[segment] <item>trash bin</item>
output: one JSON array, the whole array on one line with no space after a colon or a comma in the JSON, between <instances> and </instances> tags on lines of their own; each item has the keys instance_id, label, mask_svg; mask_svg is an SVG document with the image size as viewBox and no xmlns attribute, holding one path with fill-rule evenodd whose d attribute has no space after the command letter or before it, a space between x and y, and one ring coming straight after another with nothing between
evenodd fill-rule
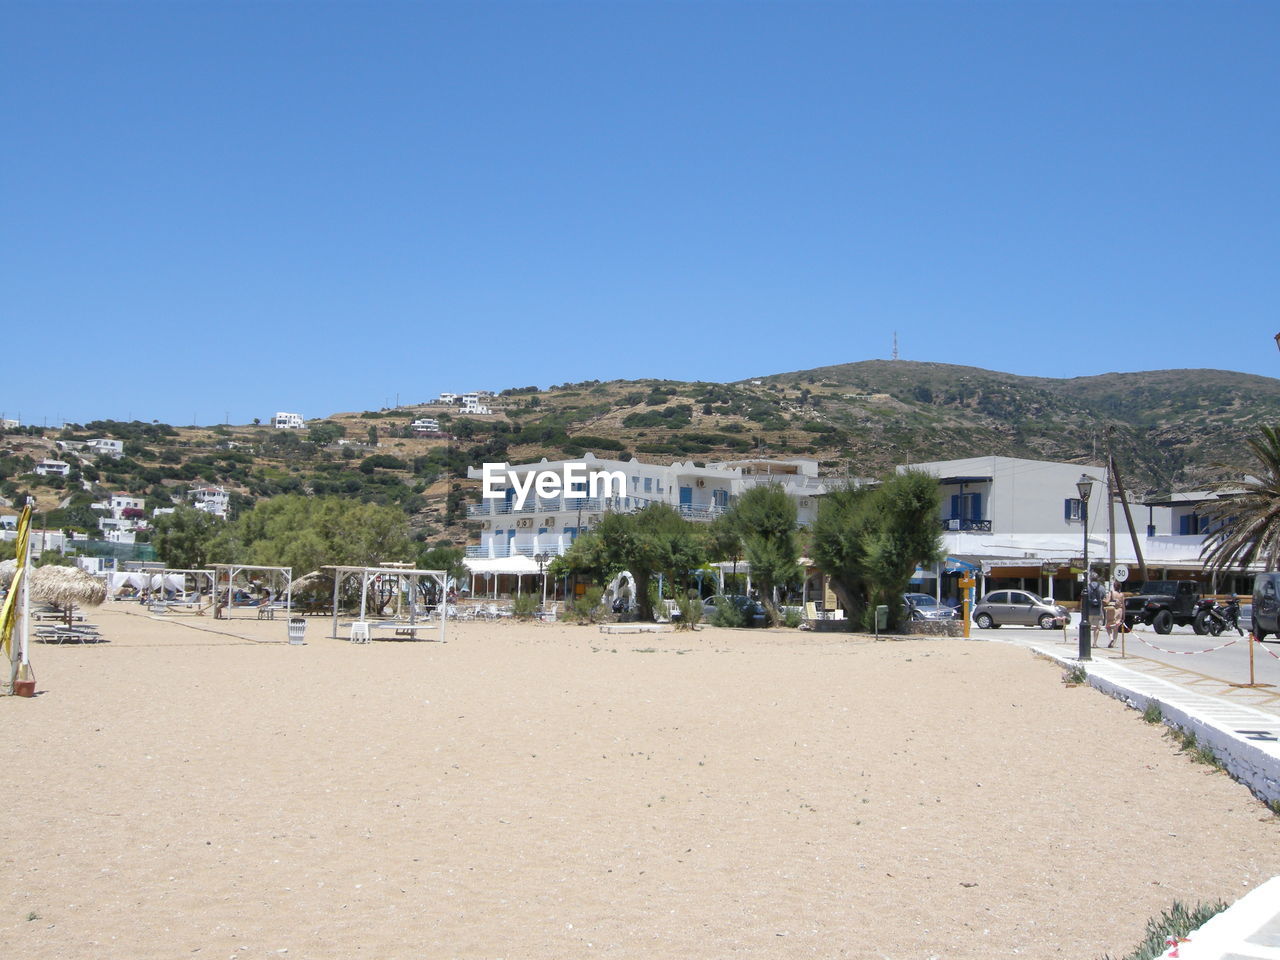
<instances>
[{"instance_id":1,"label":"trash bin","mask_svg":"<svg viewBox=\"0 0 1280 960\"><path fill-rule=\"evenodd\" d=\"M304 640L306 623L305 619L299 617L289 618L288 625L288 631L289 643L294 645L303 644Z\"/></svg>"},{"instance_id":2,"label":"trash bin","mask_svg":"<svg viewBox=\"0 0 1280 960\"><path fill-rule=\"evenodd\" d=\"M877 636L879 632L887 629L889 609L888 605L877 605L875 609L875 629Z\"/></svg>"}]
</instances>

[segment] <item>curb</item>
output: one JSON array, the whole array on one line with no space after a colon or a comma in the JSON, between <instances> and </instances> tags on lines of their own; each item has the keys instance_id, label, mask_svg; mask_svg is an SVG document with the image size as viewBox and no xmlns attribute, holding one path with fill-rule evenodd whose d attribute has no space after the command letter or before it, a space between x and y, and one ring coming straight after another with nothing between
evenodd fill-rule
<instances>
[{"instance_id":1,"label":"curb","mask_svg":"<svg viewBox=\"0 0 1280 960\"><path fill-rule=\"evenodd\" d=\"M1280 877L1275 877L1259 886L1187 936L1184 942L1171 946L1161 957L1183 960L1280 960L1280 881Z\"/></svg>"}]
</instances>

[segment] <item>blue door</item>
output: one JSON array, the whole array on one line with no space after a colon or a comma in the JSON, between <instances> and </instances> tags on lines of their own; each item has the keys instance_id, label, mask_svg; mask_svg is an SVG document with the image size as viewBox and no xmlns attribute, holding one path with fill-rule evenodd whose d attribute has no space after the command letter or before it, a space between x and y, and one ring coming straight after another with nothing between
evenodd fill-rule
<instances>
[{"instance_id":1,"label":"blue door","mask_svg":"<svg viewBox=\"0 0 1280 960\"><path fill-rule=\"evenodd\" d=\"M682 505L692 505L693 488L688 486L681 486L679 489L679 503Z\"/></svg>"}]
</instances>

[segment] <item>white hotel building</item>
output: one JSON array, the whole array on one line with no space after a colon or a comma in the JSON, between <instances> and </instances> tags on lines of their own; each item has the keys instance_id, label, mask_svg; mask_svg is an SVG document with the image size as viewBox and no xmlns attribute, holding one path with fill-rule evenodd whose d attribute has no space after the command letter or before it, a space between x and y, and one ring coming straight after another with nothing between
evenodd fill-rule
<instances>
[{"instance_id":1,"label":"white hotel building","mask_svg":"<svg viewBox=\"0 0 1280 960\"><path fill-rule=\"evenodd\" d=\"M826 488L819 478L817 460L740 460L696 466L691 462L662 465L601 459L589 453L580 459L504 466L501 495L470 506L469 519L481 523L480 544L467 547L468 558L532 557L539 554L559 555L565 552L579 532L592 528L607 511L635 512L654 502L667 503L688 519L708 521L725 512L740 494L753 486L776 482L796 498L800 524L808 524L816 514L817 498ZM566 466L588 473L600 472L621 474L622 493L615 483L601 484L603 496L574 498L562 494L540 498L532 486L521 505L515 483L529 484L528 473L558 473L563 491ZM468 477L483 480L483 468L471 467Z\"/></svg>"}]
</instances>

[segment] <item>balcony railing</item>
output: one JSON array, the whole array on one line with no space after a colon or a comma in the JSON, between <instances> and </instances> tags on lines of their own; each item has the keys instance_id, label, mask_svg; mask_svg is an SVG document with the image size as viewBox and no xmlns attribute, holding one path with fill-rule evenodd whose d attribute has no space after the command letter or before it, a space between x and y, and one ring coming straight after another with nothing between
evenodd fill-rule
<instances>
[{"instance_id":1,"label":"balcony railing","mask_svg":"<svg viewBox=\"0 0 1280 960\"><path fill-rule=\"evenodd\" d=\"M482 517L506 515L527 515L541 513L570 513L580 511L588 511L599 512L606 509L621 509L612 505L625 498L558 498L542 499L531 497L517 510L513 503L504 499L485 500L477 504L471 504L468 509L468 517Z\"/></svg>"},{"instance_id":2,"label":"balcony railing","mask_svg":"<svg viewBox=\"0 0 1280 960\"><path fill-rule=\"evenodd\" d=\"M495 558L507 558L515 556L527 556L532 557L539 553L543 553L549 556L557 556L563 554L567 549L567 545L555 544L544 544L536 547L531 544L515 544L496 543L488 545L467 545L465 555L468 559Z\"/></svg>"},{"instance_id":3,"label":"balcony railing","mask_svg":"<svg viewBox=\"0 0 1280 960\"><path fill-rule=\"evenodd\" d=\"M679 504L676 508L680 515L690 520L710 520L726 512L728 508L714 504Z\"/></svg>"},{"instance_id":4,"label":"balcony railing","mask_svg":"<svg viewBox=\"0 0 1280 960\"><path fill-rule=\"evenodd\" d=\"M625 496L604 498L565 498L543 499L530 498L519 510L515 509L513 504L503 499L486 500L468 507L468 518L474 518L511 515L566 513L636 512L654 502L664 502L649 498ZM711 519L725 512L727 507L714 504L678 504L673 506L682 515L695 520Z\"/></svg>"},{"instance_id":5,"label":"balcony railing","mask_svg":"<svg viewBox=\"0 0 1280 960\"><path fill-rule=\"evenodd\" d=\"M952 518L942 518L941 523L943 531L980 532L991 532L992 524L990 520L983 520Z\"/></svg>"}]
</instances>

